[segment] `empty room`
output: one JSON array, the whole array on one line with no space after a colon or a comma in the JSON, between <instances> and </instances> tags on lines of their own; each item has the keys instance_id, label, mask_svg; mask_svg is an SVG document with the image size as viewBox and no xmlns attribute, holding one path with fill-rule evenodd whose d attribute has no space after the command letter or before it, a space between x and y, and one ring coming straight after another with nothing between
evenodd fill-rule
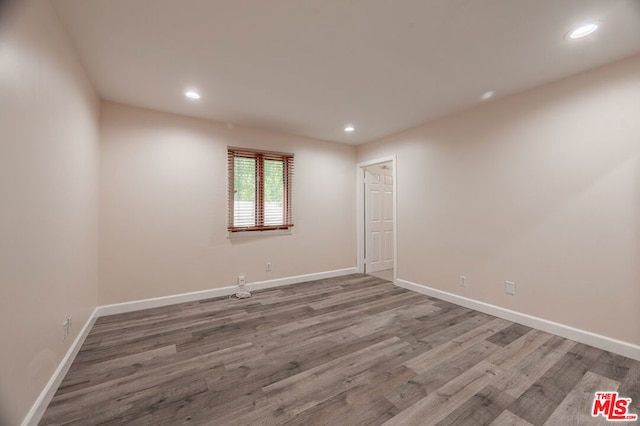
<instances>
[{"instance_id":1,"label":"empty room","mask_svg":"<svg viewBox=\"0 0 640 426\"><path fill-rule=\"evenodd\" d=\"M640 122L640 3L636 0L0 0L0 425L118 425L569 425L640 424Z\"/></svg>"}]
</instances>

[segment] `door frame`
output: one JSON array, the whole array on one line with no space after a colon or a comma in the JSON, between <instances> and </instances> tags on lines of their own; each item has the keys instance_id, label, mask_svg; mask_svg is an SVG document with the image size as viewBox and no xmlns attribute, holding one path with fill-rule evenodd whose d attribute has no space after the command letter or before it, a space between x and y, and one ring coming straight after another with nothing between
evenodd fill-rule
<instances>
[{"instance_id":1,"label":"door frame","mask_svg":"<svg viewBox=\"0 0 640 426\"><path fill-rule=\"evenodd\" d=\"M356 208L357 216L357 271L364 274L365 266L365 261L364 261L366 238L365 228L366 224L365 211L365 182L364 178L365 168L379 164L390 162L392 163L392 175L393 179L392 186L393 194L392 198L393 210L393 282L395 285L397 278L397 231L398 227L397 220L397 163L396 154L363 162L357 163L357 176L356 183L357 187L356 196L357 204Z\"/></svg>"}]
</instances>

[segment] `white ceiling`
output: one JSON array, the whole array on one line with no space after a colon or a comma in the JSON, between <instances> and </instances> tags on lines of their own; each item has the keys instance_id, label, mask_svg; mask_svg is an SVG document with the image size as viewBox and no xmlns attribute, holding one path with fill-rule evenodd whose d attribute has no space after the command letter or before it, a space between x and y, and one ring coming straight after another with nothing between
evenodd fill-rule
<instances>
[{"instance_id":1,"label":"white ceiling","mask_svg":"<svg viewBox=\"0 0 640 426\"><path fill-rule=\"evenodd\" d=\"M478 104L481 94L494 89L498 98L623 58L640 52L640 1L636 0L52 0L98 92L102 99L153 109L316 138L355 144L366 142ZM591 36L577 40L566 39L564 34L580 23L597 20L601 28ZM187 88L198 88L203 98L193 102L182 96ZM353 124L357 130L350 135L343 132L345 124Z\"/></svg>"}]
</instances>

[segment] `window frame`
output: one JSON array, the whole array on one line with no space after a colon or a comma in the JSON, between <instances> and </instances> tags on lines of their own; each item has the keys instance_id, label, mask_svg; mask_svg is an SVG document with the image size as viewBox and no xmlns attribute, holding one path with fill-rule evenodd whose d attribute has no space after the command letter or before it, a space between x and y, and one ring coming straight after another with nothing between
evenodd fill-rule
<instances>
[{"instance_id":1,"label":"window frame","mask_svg":"<svg viewBox=\"0 0 640 426\"><path fill-rule=\"evenodd\" d=\"M290 231L293 226L293 217L292 194L294 163L294 154L270 151L258 150L227 146L228 180L228 206L227 231L232 235L244 232L283 231ZM235 207L235 158L246 158L255 159L255 166L254 170L255 176L255 220L253 226L238 226L234 225ZM278 161L283 163L283 223L275 225L265 225L265 211L264 164L265 160Z\"/></svg>"}]
</instances>

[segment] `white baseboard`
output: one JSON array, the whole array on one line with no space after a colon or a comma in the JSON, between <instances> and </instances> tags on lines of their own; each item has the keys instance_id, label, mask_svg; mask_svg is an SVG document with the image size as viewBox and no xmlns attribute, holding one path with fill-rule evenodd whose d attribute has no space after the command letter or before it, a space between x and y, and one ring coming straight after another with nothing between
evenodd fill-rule
<instances>
[{"instance_id":1,"label":"white baseboard","mask_svg":"<svg viewBox=\"0 0 640 426\"><path fill-rule=\"evenodd\" d=\"M50 403L85 340L89 333L98 316L96 307L91 314L76 338L39 396L35 402L27 415L22 422L22 426L36 426L40 421L46 409Z\"/></svg>"},{"instance_id":2,"label":"white baseboard","mask_svg":"<svg viewBox=\"0 0 640 426\"><path fill-rule=\"evenodd\" d=\"M238 288L236 285L217 288L168 296L100 306L96 308L98 317L116 314L131 312L140 310L165 306L181 303L202 300L231 295L237 292ZM356 267L343 269L276 279L256 282L247 284L251 290L259 290L316 280L335 277L349 274L356 273Z\"/></svg>"},{"instance_id":3,"label":"white baseboard","mask_svg":"<svg viewBox=\"0 0 640 426\"><path fill-rule=\"evenodd\" d=\"M199 291L166 296L113 304L100 306L96 308L98 312L98 317L118 314L153 308L161 307L175 304L189 302L230 295L236 292L237 287L233 286L223 287Z\"/></svg>"},{"instance_id":4,"label":"white baseboard","mask_svg":"<svg viewBox=\"0 0 640 426\"><path fill-rule=\"evenodd\" d=\"M277 287L287 285L317 280L337 277L345 275L357 273L357 268L355 267L329 271L312 274L302 275L257 282L251 284L253 290L259 290Z\"/></svg>"},{"instance_id":5,"label":"white baseboard","mask_svg":"<svg viewBox=\"0 0 640 426\"><path fill-rule=\"evenodd\" d=\"M531 327L617 354L640 361L640 346L630 343L558 323L472 299L432 288L401 279L396 279L395 284L400 287L430 296L491 315Z\"/></svg>"}]
</instances>

